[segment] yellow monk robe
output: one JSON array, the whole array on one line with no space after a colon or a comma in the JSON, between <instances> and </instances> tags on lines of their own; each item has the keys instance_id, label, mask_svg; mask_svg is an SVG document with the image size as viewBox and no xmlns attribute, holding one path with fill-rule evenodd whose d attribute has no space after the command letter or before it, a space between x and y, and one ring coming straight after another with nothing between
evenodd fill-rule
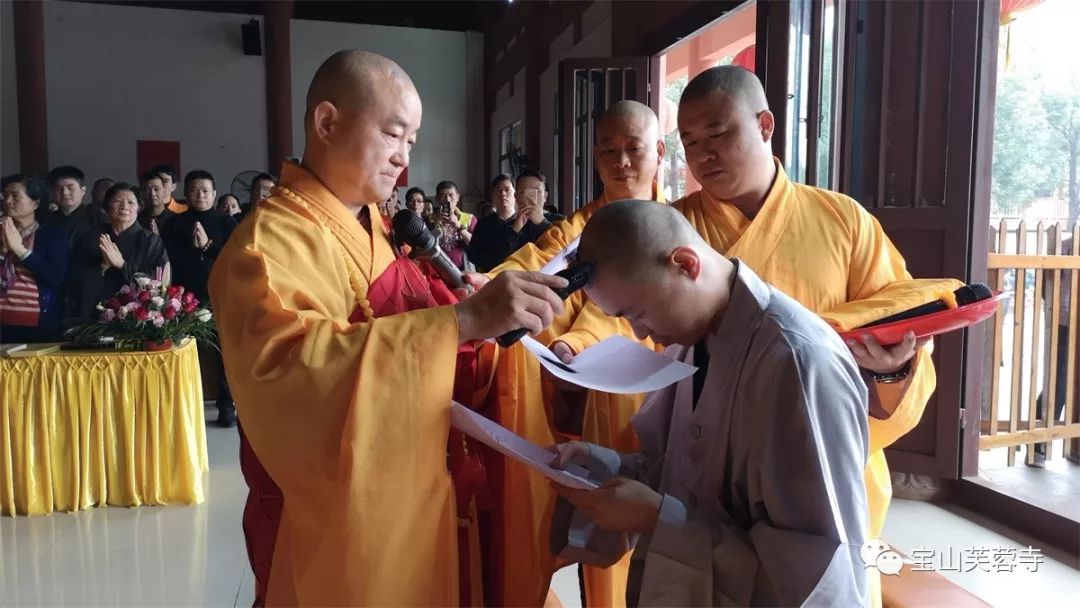
<instances>
[{"instance_id":1,"label":"yellow monk robe","mask_svg":"<svg viewBox=\"0 0 1080 608\"><path fill-rule=\"evenodd\" d=\"M284 493L284 509L276 543L268 593L269 604L308 605L457 605L458 599L456 521L451 481L446 469L449 411L458 346L457 320L452 307L431 308L352 324L348 319L358 307L371 311L366 299L368 285L395 259L376 205L370 205L371 233L308 171L290 164L283 166L282 183L233 234L213 269L210 286L229 378L246 435L263 465Z\"/></svg>"},{"instance_id":2,"label":"yellow monk robe","mask_svg":"<svg viewBox=\"0 0 1080 608\"><path fill-rule=\"evenodd\" d=\"M494 540L497 557L490 565L500 585L501 597L492 598L494 604L509 606L535 606L542 605L557 565L549 546L549 533L555 495L546 479L513 462L506 461L502 489L493 498L497 510ZM561 439L555 435L550 405L556 399L554 387L541 379L541 369L535 357L518 344L501 353L493 393L496 400L495 417L501 424L539 445L552 445ZM585 399L582 439L629 453L637 450L639 446L629 420L640 408L645 395L618 395L589 391ZM618 334L637 340L626 320L608 317L580 291L565 302L564 312L536 339L549 346L558 339L565 342L577 353L603 339ZM564 220L554 223L535 243L524 246L491 272L492 277L504 270L537 271L578 237L593 214L612 200L604 196L591 202ZM630 554L609 569L585 567L585 584L589 604L597 606L625 606L625 590ZM654 199L663 202L663 198L654 187ZM653 348L651 341L643 341L646 346Z\"/></svg>"},{"instance_id":3,"label":"yellow monk robe","mask_svg":"<svg viewBox=\"0 0 1080 608\"><path fill-rule=\"evenodd\" d=\"M835 319L872 320L937 299L942 282L912 283L904 261L873 216L852 199L844 195L791 182L777 160L777 177L753 223L734 206L714 199L702 190L673 203L714 249L728 256L740 258L765 280L828 320L828 311L839 310ZM891 496L891 482L883 449L914 428L936 384L930 344L916 354L906 390L901 385L875 385L881 402L896 409L888 419L869 418L870 443L865 475L869 505L869 537L879 537ZM870 298L891 287L890 309L881 310L882 301Z\"/></svg>"},{"instance_id":4,"label":"yellow monk robe","mask_svg":"<svg viewBox=\"0 0 1080 608\"><path fill-rule=\"evenodd\" d=\"M177 214L185 213L188 209L188 205L181 203L174 198L171 198L167 206L169 210Z\"/></svg>"}]
</instances>

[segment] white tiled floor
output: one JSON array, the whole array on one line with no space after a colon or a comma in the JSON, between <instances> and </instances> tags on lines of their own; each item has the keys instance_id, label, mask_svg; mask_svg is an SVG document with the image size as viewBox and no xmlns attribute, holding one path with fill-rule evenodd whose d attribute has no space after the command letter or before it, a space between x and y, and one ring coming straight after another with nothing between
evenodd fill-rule
<instances>
[{"instance_id":1,"label":"white tiled floor","mask_svg":"<svg viewBox=\"0 0 1080 608\"><path fill-rule=\"evenodd\" d=\"M240 521L246 489L240 473L237 454L238 440L235 429L221 429L210 425L207 434L210 463L207 503L198 506L130 509L107 508L43 517L0 517L0 606L251 606L253 585L247 562ZM884 534L885 540L908 552L921 546L941 551L974 547L1024 547L1028 542L1015 535L1005 536L962 516L959 510L897 499L892 505ZM1080 597L1080 570L1061 556L1048 551L1046 561L1036 573L942 573L994 605L1062 605L1067 597ZM553 587L567 608L580 606L576 568L566 568L555 575ZM210 420L216 413L211 407L206 413Z\"/></svg>"},{"instance_id":2,"label":"white tiled floor","mask_svg":"<svg viewBox=\"0 0 1080 608\"><path fill-rule=\"evenodd\" d=\"M41 517L0 517L0 606L251 606L253 591L240 522L246 490L238 464L238 436L235 429L221 429L212 425L206 428L210 466L206 503L196 506L93 509L75 514L60 513ZM208 420L216 417L216 409L207 409Z\"/></svg>"}]
</instances>

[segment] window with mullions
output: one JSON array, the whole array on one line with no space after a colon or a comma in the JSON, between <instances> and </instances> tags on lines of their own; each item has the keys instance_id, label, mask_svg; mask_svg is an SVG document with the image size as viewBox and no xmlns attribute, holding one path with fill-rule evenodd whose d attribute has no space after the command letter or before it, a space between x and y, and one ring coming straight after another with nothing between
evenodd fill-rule
<instances>
[{"instance_id":1,"label":"window with mullions","mask_svg":"<svg viewBox=\"0 0 1080 608\"><path fill-rule=\"evenodd\" d=\"M826 0L822 2L807 0L792 0L791 5L791 23L788 68L787 139L785 143L786 169L792 180L825 188L837 188L838 138L834 137L837 127L836 118L839 99L839 84L834 76L841 66L842 53L835 52L842 44L843 29L837 25L845 7L845 0Z\"/></svg>"},{"instance_id":2,"label":"window with mullions","mask_svg":"<svg viewBox=\"0 0 1080 608\"><path fill-rule=\"evenodd\" d=\"M518 159L522 152L523 138L522 121L517 120L499 129L499 172L515 177L520 170L518 166Z\"/></svg>"}]
</instances>

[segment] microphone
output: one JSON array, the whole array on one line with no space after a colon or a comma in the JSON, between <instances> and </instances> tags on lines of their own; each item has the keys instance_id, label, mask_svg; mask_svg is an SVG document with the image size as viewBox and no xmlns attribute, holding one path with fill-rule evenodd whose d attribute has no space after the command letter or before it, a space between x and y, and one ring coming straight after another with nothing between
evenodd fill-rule
<instances>
[{"instance_id":1,"label":"microphone","mask_svg":"<svg viewBox=\"0 0 1080 608\"><path fill-rule=\"evenodd\" d=\"M946 310L950 307L944 300L939 299L932 302L909 309L859 327L858 329L873 327L926 315ZM979 283L970 284L954 290L957 306L963 306L993 297L993 293L987 285Z\"/></svg>"},{"instance_id":2,"label":"microphone","mask_svg":"<svg viewBox=\"0 0 1080 608\"><path fill-rule=\"evenodd\" d=\"M441 249L433 236L420 216L408 209L399 210L393 217L392 224L395 240L400 244L408 244L411 248L410 257L414 259L422 259L427 261L438 273L444 282L452 289L464 289L471 292L472 288L464 280L461 272Z\"/></svg>"},{"instance_id":3,"label":"microphone","mask_svg":"<svg viewBox=\"0 0 1080 608\"><path fill-rule=\"evenodd\" d=\"M565 300L572 294L585 286L592 277L595 267L594 262L585 262L568 267L554 275L567 279L568 283L566 287L554 290L561 300ZM496 339L497 344L505 348L517 342L530 331L526 328L520 328L504 334Z\"/></svg>"}]
</instances>

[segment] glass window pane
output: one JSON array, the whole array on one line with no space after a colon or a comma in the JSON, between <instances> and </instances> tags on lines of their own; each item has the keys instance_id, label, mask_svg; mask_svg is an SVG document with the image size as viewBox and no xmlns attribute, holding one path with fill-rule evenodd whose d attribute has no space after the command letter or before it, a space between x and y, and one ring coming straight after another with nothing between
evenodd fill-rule
<instances>
[{"instance_id":1,"label":"glass window pane","mask_svg":"<svg viewBox=\"0 0 1080 608\"><path fill-rule=\"evenodd\" d=\"M807 106L809 93L810 0L792 0L791 5L791 26L788 65L788 103L786 109L788 131L785 145L786 169L792 180L804 183L806 176L805 171Z\"/></svg>"},{"instance_id":2,"label":"glass window pane","mask_svg":"<svg viewBox=\"0 0 1080 608\"><path fill-rule=\"evenodd\" d=\"M832 184L832 153L834 125L834 114L833 110L837 92L834 85L834 71L836 58L835 45L835 38L837 13L835 3L830 0L826 2L823 10L822 47L821 69L822 69L819 131L817 155L817 186L825 188L835 188L836 184Z\"/></svg>"}]
</instances>

